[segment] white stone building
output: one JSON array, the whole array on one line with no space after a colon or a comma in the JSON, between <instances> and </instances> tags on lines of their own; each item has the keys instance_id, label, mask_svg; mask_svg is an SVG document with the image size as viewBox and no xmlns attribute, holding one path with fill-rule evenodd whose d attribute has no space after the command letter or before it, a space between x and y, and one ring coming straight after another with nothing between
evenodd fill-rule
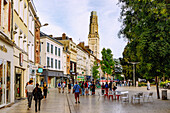
<instances>
[{"instance_id":1,"label":"white stone building","mask_svg":"<svg viewBox=\"0 0 170 113\"><path fill-rule=\"evenodd\" d=\"M42 44L41 45L41 50L40 54L41 60L41 65L45 66L44 67L41 80L43 79L48 85L48 87L54 88L56 87L56 83L57 79L63 78L64 77L63 70L64 72L63 65L63 46L64 48L63 44L58 41L51 36L47 35L46 34L41 32L40 35L40 40Z\"/></svg>"}]
</instances>

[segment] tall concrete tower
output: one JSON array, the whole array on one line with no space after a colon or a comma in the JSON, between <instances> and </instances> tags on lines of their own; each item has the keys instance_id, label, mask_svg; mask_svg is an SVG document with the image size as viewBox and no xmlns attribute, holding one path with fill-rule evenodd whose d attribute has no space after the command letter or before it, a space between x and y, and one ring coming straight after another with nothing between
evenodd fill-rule
<instances>
[{"instance_id":1,"label":"tall concrete tower","mask_svg":"<svg viewBox=\"0 0 170 113\"><path fill-rule=\"evenodd\" d=\"M100 40L98 32L98 19L97 12L96 11L92 11L91 13L90 20L89 32L88 39L88 43L89 47L93 52L93 53L99 60L100 56Z\"/></svg>"}]
</instances>

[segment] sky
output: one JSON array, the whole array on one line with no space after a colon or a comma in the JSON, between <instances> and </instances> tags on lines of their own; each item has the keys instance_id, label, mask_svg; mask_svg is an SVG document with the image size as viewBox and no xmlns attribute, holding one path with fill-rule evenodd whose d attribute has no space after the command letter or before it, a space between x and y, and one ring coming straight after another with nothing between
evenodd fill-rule
<instances>
[{"instance_id":1,"label":"sky","mask_svg":"<svg viewBox=\"0 0 170 113\"><path fill-rule=\"evenodd\" d=\"M74 40L73 41L77 44L80 42L84 41L86 46L87 44L88 46L88 39L89 27L91 11L97 11L98 18L98 22L100 42L100 51L104 48L108 48L112 49L113 57L116 58L122 57L122 53L127 43L123 38L119 39L118 37L118 33L120 29L120 27L122 23L118 21L118 20L120 16L120 8L117 4L119 0L34 0L34 2L37 12L37 14L40 20L41 24L48 23L49 25L41 28L41 31L49 35L53 35L55 37L61 37L63 33L67 33L65 34Z\"/></svg>"}]
</instances>

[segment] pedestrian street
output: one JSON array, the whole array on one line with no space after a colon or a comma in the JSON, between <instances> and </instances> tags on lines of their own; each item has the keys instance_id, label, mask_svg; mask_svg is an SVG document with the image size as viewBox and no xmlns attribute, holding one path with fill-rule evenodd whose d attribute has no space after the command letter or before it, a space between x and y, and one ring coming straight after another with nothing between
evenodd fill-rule
<instances>
[{"instance_id":1,"label":"pedestrian street","mask_svg":"<svg viewBox=\"0 0 170 113\"><path fill-rule=\"evenodd\" d=\"M86 96L80 96L80 104L75 104L75 101L74 96L71 92L71 94L67 94L65 89L65 93L58 93L58 89L50 89L46 100L44 100L43 98L41 106L41 111L37 113L170 113L170 100L166 100L156 99L156 94L155 87L151 87L151 90L153 93L154 102L145 102L135 103L127 102L123 102L116 100L109 100L100 95L101 96L98 95L100 91L98 88L96 91L95 96L90 96L92 95ZM10 107L0 109L0 113L33 113L35 112L34 105L34 99L30 110L27 110L27 100L23 100L17 103L16 103ZM141 91L145 93L147 93L146 87L140 87L136 88L132 87L118 87L118 89L116 90L123 91L129 91L130 96L136 92L140 92ZM168 90L168 99L170 96L170 90ZM160 91L161 93L161 88Z\"/></svg>"}]
</instances>

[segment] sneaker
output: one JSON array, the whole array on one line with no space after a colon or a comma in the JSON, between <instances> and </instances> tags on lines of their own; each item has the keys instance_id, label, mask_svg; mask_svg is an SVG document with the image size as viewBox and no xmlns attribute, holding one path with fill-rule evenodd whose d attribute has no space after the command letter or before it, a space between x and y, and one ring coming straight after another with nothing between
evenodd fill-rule
<instances>
[{"instance_id":1,"label":"sneaker","mask_svg":"<svg viewBox=\"0 0 170 113\"><path fill-rule=\"evenodd\" d=\"M77 104L77 102L74 103Z\"/></svg>"},{"instance_id":2,"label":"sneaker","mask_svg":"<svg viewBox=\"0 0 170 113\"><path fill-rule=\"evenodd\" d=\"M80 101L77 102L80 103Z\"/></svg>"}]
</instances>

